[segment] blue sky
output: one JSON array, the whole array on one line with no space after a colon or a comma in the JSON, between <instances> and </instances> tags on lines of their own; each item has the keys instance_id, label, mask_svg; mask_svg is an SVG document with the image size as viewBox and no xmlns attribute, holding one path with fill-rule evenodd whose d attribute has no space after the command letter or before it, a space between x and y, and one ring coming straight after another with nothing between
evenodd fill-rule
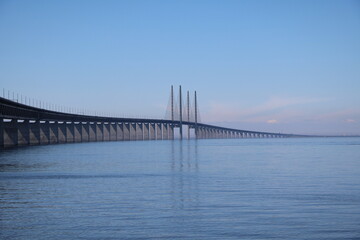
<instances>
[{"instance_id":1,"label":"blue sky","mask_svg":"<svg viewBox=\"0 0 360 240\"><path fill-rule=\"evenodd\" d=\"M198 90L201 117L204 122L245 129L299 133L360 134L360 1L180 1L14 1L0 0L0 87L34 98L60 105L126 115L162 118L168 101L170 85L182 85L184 90Z\"/></svg>"}]
</instances>

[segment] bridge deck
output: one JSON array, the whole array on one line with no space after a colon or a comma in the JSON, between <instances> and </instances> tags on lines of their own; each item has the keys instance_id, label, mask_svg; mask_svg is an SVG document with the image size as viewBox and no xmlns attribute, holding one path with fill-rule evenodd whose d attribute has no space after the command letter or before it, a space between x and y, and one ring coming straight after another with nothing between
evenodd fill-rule
<instances>
[{"instance_id":1,"label":"bridge deck","mask_svg":"<svg viewBox=\"0 0 360 240\"><path fill-rule=\"evenodd\" d=\"M43 109L19 103L0 97L0 147L23 145L44 144L66 142L98 141L123 140L153 140L174 139L174 129L184 125L191 129L195 129L195 134L196 138L222 138L265 137L302 137L302 135L285 134L244 130L228 128L201 123L182 121L183 122L161 119L125 118L95 116L65 113Z\"/></svg>"}]
</instances>

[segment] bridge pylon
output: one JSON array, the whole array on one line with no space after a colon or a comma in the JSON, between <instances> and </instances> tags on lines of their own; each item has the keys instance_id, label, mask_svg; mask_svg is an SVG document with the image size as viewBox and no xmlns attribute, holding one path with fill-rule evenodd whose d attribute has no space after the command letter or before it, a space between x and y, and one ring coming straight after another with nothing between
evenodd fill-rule
<instances>
[{"instance_id":1,"label":"bridge pylon","mask_svg":"<svg viewBox=\"0 0 360 240\"><path fill-rule=\"evenodd\" d=\"M196 90L194 94L195 106L195 137L198 138L198 120L197 105L197 94Z\"/></svg>"},{"instance_id":2,"label":"bridge pylon","mask_svg":"<svg viewBox=\"0 0 360 240\"><path fill-rule=\"evenodd\" d=\"M182 106L182 93L181 84L179 87L179 118L180 124L179 123L180 136L181 141L183 138L183 131L182 116L183 111Z\"/></svg>"}]
</instances>

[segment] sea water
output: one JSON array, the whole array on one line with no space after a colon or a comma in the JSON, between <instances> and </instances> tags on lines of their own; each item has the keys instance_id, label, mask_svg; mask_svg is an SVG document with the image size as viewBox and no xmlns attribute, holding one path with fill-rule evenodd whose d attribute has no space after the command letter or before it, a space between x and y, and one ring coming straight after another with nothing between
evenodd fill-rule
<instances>
[{"instance_id":1,"label":"sea water","mask_svg":"<svg viewBox=\"0 0 360 240\"><path fill-rule=\"evenodd\" d=\"M360 138L339 138L232 139L153 141L103 142L24 147L0 150L0 239L325 239L360 239Z\"/></svg>"}]
</instances>

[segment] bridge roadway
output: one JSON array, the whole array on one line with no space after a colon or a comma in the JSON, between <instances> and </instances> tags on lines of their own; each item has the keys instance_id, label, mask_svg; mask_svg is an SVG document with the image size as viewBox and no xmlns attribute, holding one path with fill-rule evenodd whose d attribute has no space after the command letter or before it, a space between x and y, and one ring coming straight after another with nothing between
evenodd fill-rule
<instances>
[{"instance_id":1,"label":"bridge roadway","mask_svg":"<svg viewBox=\"0 0 360 240\"><path fill-rule=\"evenodd\" d=\"M286 134L250 131L227 128L200 123L159 119L126 118L104 117L65 113L38 108L16 102L0 97L0 148L5 147L28 145L51 144L77 142L102 141L150 140L161 140L174 139L174 129L178 128L182 125L186 125L191 129L195 129L195 137L199 139L218 138L268 138L291 137L300 137L301 135Z\"/></svg>"}]
</instances>

